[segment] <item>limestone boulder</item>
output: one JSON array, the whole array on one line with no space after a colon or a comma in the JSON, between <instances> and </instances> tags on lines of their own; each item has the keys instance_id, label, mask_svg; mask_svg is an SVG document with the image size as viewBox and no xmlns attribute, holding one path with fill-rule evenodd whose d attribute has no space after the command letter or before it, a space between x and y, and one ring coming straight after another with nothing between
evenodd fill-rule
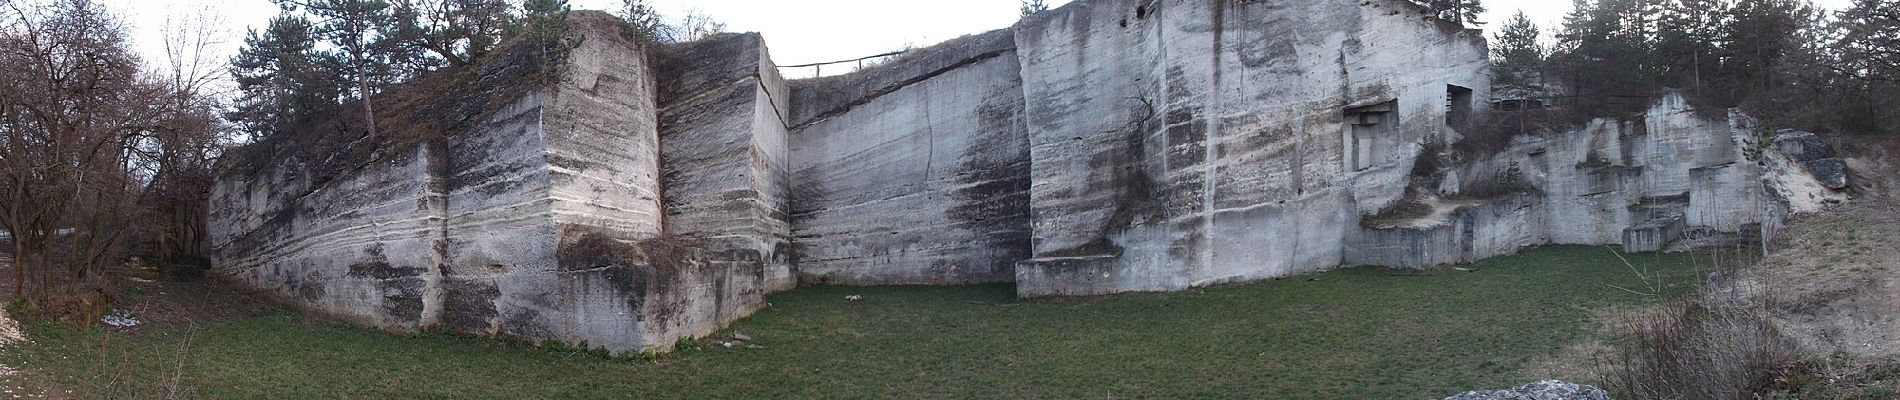
<instances>
[{"instance_id":1,"label":"limestone boulder","mask_svg":"<svg viewBox=\"0 0 1900 400\"><path fill-rule=\"evenodd\" d=\"M1837 157L1835 150L1830 145L1813 133L1793 130L1782 130L1772 139L1775 149L1797 162L1828 189L1844 189L1848 184L1848 174L1845 162Z\"/></svg>"}]
</instances>

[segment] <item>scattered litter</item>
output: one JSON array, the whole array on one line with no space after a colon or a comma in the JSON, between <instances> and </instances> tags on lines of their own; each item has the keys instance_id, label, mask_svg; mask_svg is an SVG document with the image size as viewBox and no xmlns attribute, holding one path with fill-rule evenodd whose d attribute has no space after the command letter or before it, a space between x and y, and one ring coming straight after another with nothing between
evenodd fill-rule
<instances>
[{"instance_id":1,"label":"scattered litter","mask_svg":"<svg viewBox=\"0 0 1900 400\"><path fill-rule=\"evenodd\" d=\"M745 346L745 348L750 349L765 349L765 346L754 344L749 344Z\"/></svg>"},{"instance_id":2,"label":"scattered litter","mask_svg":"<svg viewBox=\"0 0 1900 400\"><path fill-rule=\"evenodd\" d=\"M862 296L858 295L847 295L846 297L845 295L845 300L849 301L853 301L853 302L862 300L863 298Z\"/></svg>"},{"instance_id":3,"label":"scattered litter","mask_svg":"<svg viewBox=\"0 0 1900 400\"><path fill-rule=\"evenodd\" d=\"M141 322L124 310L116 310L102 318L101 322L107 325L117 327L132 327L140 324Z\"/></svg>"},{"instance_id":4,"label":"scattered litter","mask_svg":"<svg viewBox=\"0 0 1900 400\"><path fill-rule=\"evenodd\" d=\"M740 341L744 341L748 342L752 341L752 338L740 332L735 331L732 336L734 340Z\"/></svg>"},{"instance_id":5,"label":"scattered litter","mask_svg":"<svg viewBox=\"0 0 1900 400\"><path fill-rule=\"evenodd\" d=\"M1452 268L1455 270L1467 272L1475 272L1478 270L1474 268L1454 267Z\"/></svg>"},{"instance_id":6,"label":"scattered litter","mask_svg":"<svg viewBox=\"0 0 1900 400\"><path fill-rule=\"evenodd\" d=\"M733 343L731 342L720 342L720 345L725 348L729 349L733 347Z\"/></svg>"},{"instance_id":7,"label":"scattered litter","mask_svg":"<svg viewBox=\"0 0 1900 400\"><path fill-rule=\"evenodd\" d=\"M128 277L128 279L135 282L144 283L151 283L155 282L154 280L141 278L137 277Z\"/></svg>"}]
</instances>

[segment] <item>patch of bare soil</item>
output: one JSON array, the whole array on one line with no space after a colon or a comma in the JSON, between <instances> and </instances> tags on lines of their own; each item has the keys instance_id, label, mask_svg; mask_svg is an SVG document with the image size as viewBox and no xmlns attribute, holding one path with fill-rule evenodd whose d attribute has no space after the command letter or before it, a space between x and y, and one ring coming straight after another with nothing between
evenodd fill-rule
<instances>
[{"instance_id":1,"label":"patch of bare soil","mask_svg":"<svg viewBox=\"0 0 1900 400\"><path fill-rule=\"evenodd\" d=\"M1785 244L1749 275L1753 291L1770 298L1784 309L1776 317L1778 325L1818 355L1838 351L1875 358L1900 357L1900 170L1894 161L1892 149L1900 149L1900 140L1863 141L1851 146L1838 145L1852 172L1855 198L1851 203L1821 214L1802 217L1788 224Z\"/></svg>"},{"instance_id":2,"label":"patch of bare soil","mask_svg":"<svg viewBox=\"0 0 1900 400\"><path fill-rule=\"evenodd\" d=\"M1595 382L1602 376L1600 369L1617 356L1617 347L1603 339L1594 338L1566 345L1563 350L1552 356L1544 356L1533 358L1520 370L1521 380L1555 379L1571 382ZM1589 309L1591 326L1598 327L1597 333L1599 337L1622 337L1630 334L1642 321L1664 313L1678 311L1675 302L1645 306L1623 306Z\"/></svg>"},{"instance_id":3,"label":"patch of bare soil","mask_svg":"<svg viewBox=\"0 0 1900 400\"><path fill-rule=\"evenodd\" d=\"M114 275L112 289L114 308L139 320L135 326L111 328L117 330L139 330L172 327L233 320L265 315L276 308L270 303L245 294L241 289L228 286L212 280L176 281L151 278L158 274L123 273Z\"/></svg>"}]
</instances>

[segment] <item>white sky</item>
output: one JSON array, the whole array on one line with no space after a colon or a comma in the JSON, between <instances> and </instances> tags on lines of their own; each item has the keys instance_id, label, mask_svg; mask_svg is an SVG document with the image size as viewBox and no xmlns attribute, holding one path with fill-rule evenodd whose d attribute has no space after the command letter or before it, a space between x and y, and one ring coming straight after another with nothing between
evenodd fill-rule
<instances>
[{"instance_id":1,"label":"white sky","mask_svg":"<svg viewBox=\"0 0 1900 400\"><path fill-rule=\"evenodd\" d=\"M924 46L956 37L1011 26L1018 18L1019 0L653 0L661 12L673 17L694 9L727 23L729 30L762 32L775 59L781 66L848 59L897 50L909 45ZM153 64L163 60L163 47L159 40L168 17L181 18L205 10L227 22L222 25L228 31L218 59L227 59L240 46L246 28L262 27L278 10L269 0L102 0L107 5L124 17L133 30L134 45ZM1490 10L1480 18L1490 30L1515 11L1522 8L1540 27L1553 28L1572 7L1572 0L1489 0L1486 5ZM611 9L619 6L620 0L569 0L574 9ZM1817 0L1824 7L1843 7L1852 0ZM1048 0L1052 7L1066 4L1070 0ZM785 71L791 77L804 75L796 71Z\"/></svg>"}]
</instances>

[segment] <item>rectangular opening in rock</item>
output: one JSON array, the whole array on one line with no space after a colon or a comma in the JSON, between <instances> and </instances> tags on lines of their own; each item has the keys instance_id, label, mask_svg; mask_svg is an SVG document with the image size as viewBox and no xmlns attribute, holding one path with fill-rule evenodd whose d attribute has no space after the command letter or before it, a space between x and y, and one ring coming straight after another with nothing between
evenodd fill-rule
<instances>
[{"instance_id":1,"label":"rectangular opening in rock","mask_svg":"<svg viewBox=\"0 0 1900 400\"><path fill-rule=\"evenodd\" d=\"M1344 113L1349 130L1346 140L1346 158L1355 171L1367 170L1384 159L1382 155L1393 143L1386 143L1394 140L1393 123L1387 123L1388 115L1398 108L1395 100L1364 106L1347 108Z\"/></svg>"},{"instance_id":2,"label":"rectangular opening in rock","mask_svg":"<svg viewBox=\"0 0 1900 400\"><path fill-rule=\"evenodd\" d=\"M1455 85L1447 85L1447 98L1446 121L1447 125L1453 128L1462 130L1468 126L1472 110L1473 89Z\"/></svg>"}]
</instances>

